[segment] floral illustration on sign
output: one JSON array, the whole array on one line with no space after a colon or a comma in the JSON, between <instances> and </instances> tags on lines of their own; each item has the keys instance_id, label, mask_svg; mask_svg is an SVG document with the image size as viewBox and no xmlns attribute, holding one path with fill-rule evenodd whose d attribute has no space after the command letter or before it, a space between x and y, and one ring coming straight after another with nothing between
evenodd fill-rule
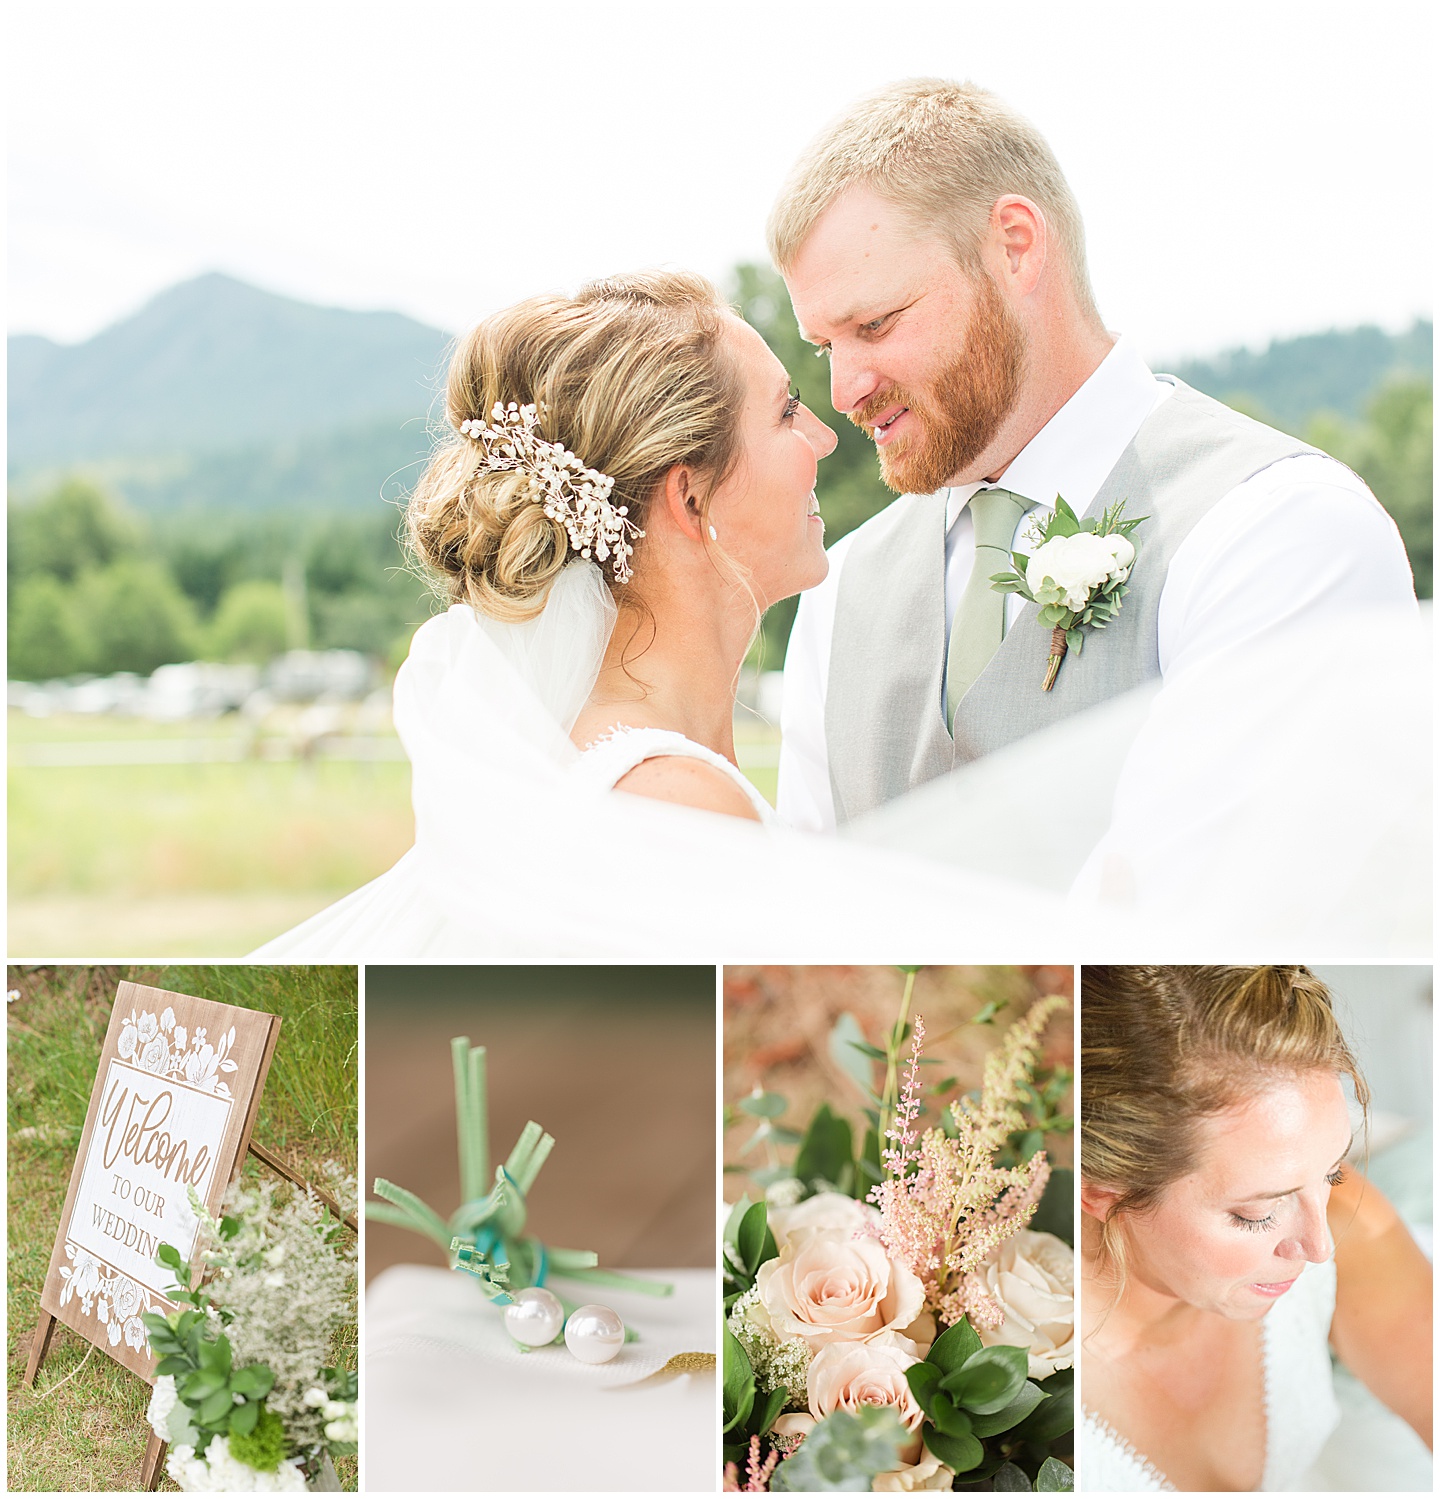
<instances>
[{"instance_id":1,"label":"floral illustration on sign","mask_svg":"<svg viewBox=\"0 0 1440 1499\"><path fill-rule=\"evenodd\" d=\"M118 1046L120 1058L145 1071L179 1081L220 1096L231 1097L230 1089L219 1074L237 1071L237 1064L228 1056L237 1034L233 1025L213 1043L208 1040L206 1027L197 1027L191 1035L185 1026L177 1024L173 1009L168 1006L158 1017L148 1010L133 1011L122 1026Z\"/></svg>"},{"instance_id":2,"label":"floral illustration on sign","mask_svg":"<svg viewBox=\"0 0 1440 1499\"><path fill-rule=\"evenodd\" d=\"M78 1298L83 1313L96 1319L106 1330L108 1344L112 1349L122 1343L141 1351L148 1351L148 1336L141 1318L144 1313L154 1310L156 1303L150 1292L129 1277L113 1269L89 1251L67 1240L64 1248L71 1265L59 1267L63 1285L59 1299L61 1307Z\"/></svg>"}]
</instances>

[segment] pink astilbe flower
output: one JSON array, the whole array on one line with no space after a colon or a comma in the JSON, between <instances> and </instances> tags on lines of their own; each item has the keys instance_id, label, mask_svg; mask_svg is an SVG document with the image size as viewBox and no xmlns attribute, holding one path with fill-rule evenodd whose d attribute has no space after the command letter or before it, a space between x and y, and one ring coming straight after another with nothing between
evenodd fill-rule
<instances>
[{"instance_id":1,"label":"pink astilbe flower","mask_svg":"<svg viewBox=\"0 0 1440 1499\"><path fill-rule=\"evenodd\" d=\"M993 1329L1002 1324L1004 1313L974 1273L995 1248L1030 1223L1051 1170L1043 1151L1017 1167L998 1167L993 1159L1012 1132L1025 1126L1020 1101L1036 1065L1040 1037L1052 1014L1066 1002L1058 995L1041 1000L1008 1031L1001 1045L986 1058L980 1098L958 1100L950 1110L956 1138L937 1128L924 1132L915 1151L919 1099L918 1066L924 1026L917 1016L911 1057L883 1161L888 1175L870 1194L883 1215L879 1235L890 1254L909 1266L925 1287L927 1304L947 1326L967 1316L973 1325Z\"/></svg>"},{"instance_id":2,"label":"pink astilbe flower","mask_svg":"<svg viewBox=\"0 0 1440 1499\"><path fill-rule=\"evenodd\" d=\"M741 1488L736 1462L725 1463L722 1489L726 1492L745 1492L758 1493L767 1492L770 1477L779 1460L779 1453L774 1451L762 1462L760 1457L761 1439L757 1434L750 1438L746 1475L746 1484Z\"/></svg>"}]
</instances>

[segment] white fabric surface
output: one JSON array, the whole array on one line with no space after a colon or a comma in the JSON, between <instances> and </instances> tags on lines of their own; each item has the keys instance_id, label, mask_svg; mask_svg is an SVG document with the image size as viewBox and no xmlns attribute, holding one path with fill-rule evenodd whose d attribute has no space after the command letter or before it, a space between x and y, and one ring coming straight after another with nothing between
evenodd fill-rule
<instances>
[{"instance_id":1,"label":"white fabric surface","mask_svg":"<svg viewBox=\"0 0 1440 1499\"><path fill-rule=\"evenodd\" d=\"M628 1388L680 1352L717 1352L718 1280L711 1270L644 1270L635 1274L674 1283L674 1296L662 1299L607 1289L588 1298L612 1307L641 1336L604 1365L585 1365L561 1344L524 1353L505 1334L499 1313L467 1275L408 1264L385 1270L365 1290L363 1483L366 1491L714 1491L719 1470L717 1375L683 1375L640 1388ZM578 1287L558 1281L561 1290L575 1298Z\"/></svg>"},{"instance_id":2,"label":"white fabric surface","mask_svg":"<svg viewBox=\"0 0 1440 1499\"><path fill-rule=\"evenodd\" d=\"M1385 606L1414 611L1413 584L1402 542L1391 519L1356 475L1333 459L1306 455L1278 462L1221 497L1176 551L1167 574L1158 617L1160 663L1164 679L1298 622L1313 626L1346 612ZM1086 508L1144 420L1173 388L1155 377L1123 337L1084 385L1018 455L997 483L1036 502L1042 517L1060 494L1078 514ZM825 745L824 710L838 585L848 549L848 535L830 549L830 576L801 602L786 658L778 807L782 819L795 828L826 832L836 825ZM979 484L949 490L946 560L946 635L973 563L973 534L967 503ZM1171 786L1164 772L1167 744L1126 767L1133 797L1159 807ZM1230 766L1220 761L1192 791L1198 797L1224 782ZM1017 594L1007 600L1007 618L1013 620L1024 604Z\"/></svg>"},{"instance_id":3,"label":"white fabric surface","mask_svg":"<svg viewBox=\"0 0 1440 1499\"><path fill-rule=\"evenodd\" d=\"M1335 1300L1336 1272L1333 1261L1308 1267L1295 1286L1275 1304L1262 1322L1266 1424L1266 1449L1261 1491L1313 1490L1313 1468L1340 1418L1333 1387L1328 1341ZM1174 1485L1140 1452L1096 1414L1086 1410L1080 1424L1077 1481L1088 1492L1129 1492L1173 1490Z\"/></svg>"}]
</instances>

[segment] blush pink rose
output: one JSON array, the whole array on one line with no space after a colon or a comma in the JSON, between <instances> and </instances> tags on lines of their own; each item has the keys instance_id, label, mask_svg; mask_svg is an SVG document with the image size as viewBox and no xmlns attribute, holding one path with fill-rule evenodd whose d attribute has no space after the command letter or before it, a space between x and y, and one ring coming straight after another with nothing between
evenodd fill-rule
<instances>
[{"instance_id":1,"label":"blush pink rose","mask_svg":"<svg viewBox=\"0 0 1440 1499\"><path fill-rule=\"evenodd\" d=\"M762 1305L777 1339L802 1337L815 1348L837 1340L866 1340L887 1332L902 1332L920 1317L924 1307L924 1291L920 1281L907 1266L891 1259L877 1240L821 1231L787 1243L778 1256L761 1267L756 1281Z\"/></svg>"},{"instance_id":2,"label":"blush pink rose","mask_svg":"<svg viewBox=\"0 0 1440 1499\"><path fill-rule=\"evenodd\" d=\"M871 1489L876 1492L907 1492L949 1488L955 1474L925 1447L920 1432L925 1416L909 1387L905 1371L920 1360L915 1345L899 1335L888 1334L867 1342L833 1342L820 1349L810 1367L807 1382L810 1411L816 1420L838 1409L854 1414L861 1406L885 1406L894 1410L910 1438L900 1450L898 1467L875 1477Z\"/></svg>"}]
</instances>

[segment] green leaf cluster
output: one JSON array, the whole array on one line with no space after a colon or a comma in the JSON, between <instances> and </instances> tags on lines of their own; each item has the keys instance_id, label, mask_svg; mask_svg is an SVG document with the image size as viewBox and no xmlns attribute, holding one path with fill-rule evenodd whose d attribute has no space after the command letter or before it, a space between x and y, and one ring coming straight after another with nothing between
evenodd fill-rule
<instances>
[{"instance_id":1,"label":"green leaf cluster","mask_svg":"<svg viewBox=\"0 0 1440 1499\"><path fill-rule=\"evenodd\" d=\"M1049 1457L1048 1444L1073 1428L1073 1373L1067 1370L1039 1383L1029 1380L1027 1350L1009 1346L985 1347L966 1319L942 1332L925 1360L906 1370L907 1381L925 1416L924 1441L931 1452L970 1484L987 1478L1021 1455L1038 1466Z\"/></svg>"},{"instance_id":2,"label":"green leaf cluster","mask_svg":"<svg viewBox=\"0 0 1440 1499\"><path fill-rule=\"evenodd\" d=\"M838 1410L829 1414L813 1427L798 1450L779 1465L771 1479L770 1490L785 1492L818 1492L831 1491L870 1492L875 1475L895 1469L899 1463L899 1450L906 1434L897 1416L889 1407L863 1407L853 1414Z\"/></svg>"},{"instance_id":3,"label":"green leaf cluster","mask_svg":"<svg viewBox=\"0 0 1440 1499\"><path fill-rule=\"evenodd\" d=\"M171 1442L189 1445L201 1454L215 1435L250 1436L264 1412L264 1403L276 1380L269 1366L257 1362L235 1369L230 1341L206 1315L211 1303L203 1289L191 1286L191 1268L172 1244L161 1243L154 1260L172 1271L178 1284L166 1294L178 1307L167 1316L149 1312L142 1315L152 1351L159 1356L155 1374L174 1376L178 1404L170 1419ZM233 1239L241 1227L237 1218L223 1217L219 1228L222 1239Z\"/></svg>"}]
</instances>

